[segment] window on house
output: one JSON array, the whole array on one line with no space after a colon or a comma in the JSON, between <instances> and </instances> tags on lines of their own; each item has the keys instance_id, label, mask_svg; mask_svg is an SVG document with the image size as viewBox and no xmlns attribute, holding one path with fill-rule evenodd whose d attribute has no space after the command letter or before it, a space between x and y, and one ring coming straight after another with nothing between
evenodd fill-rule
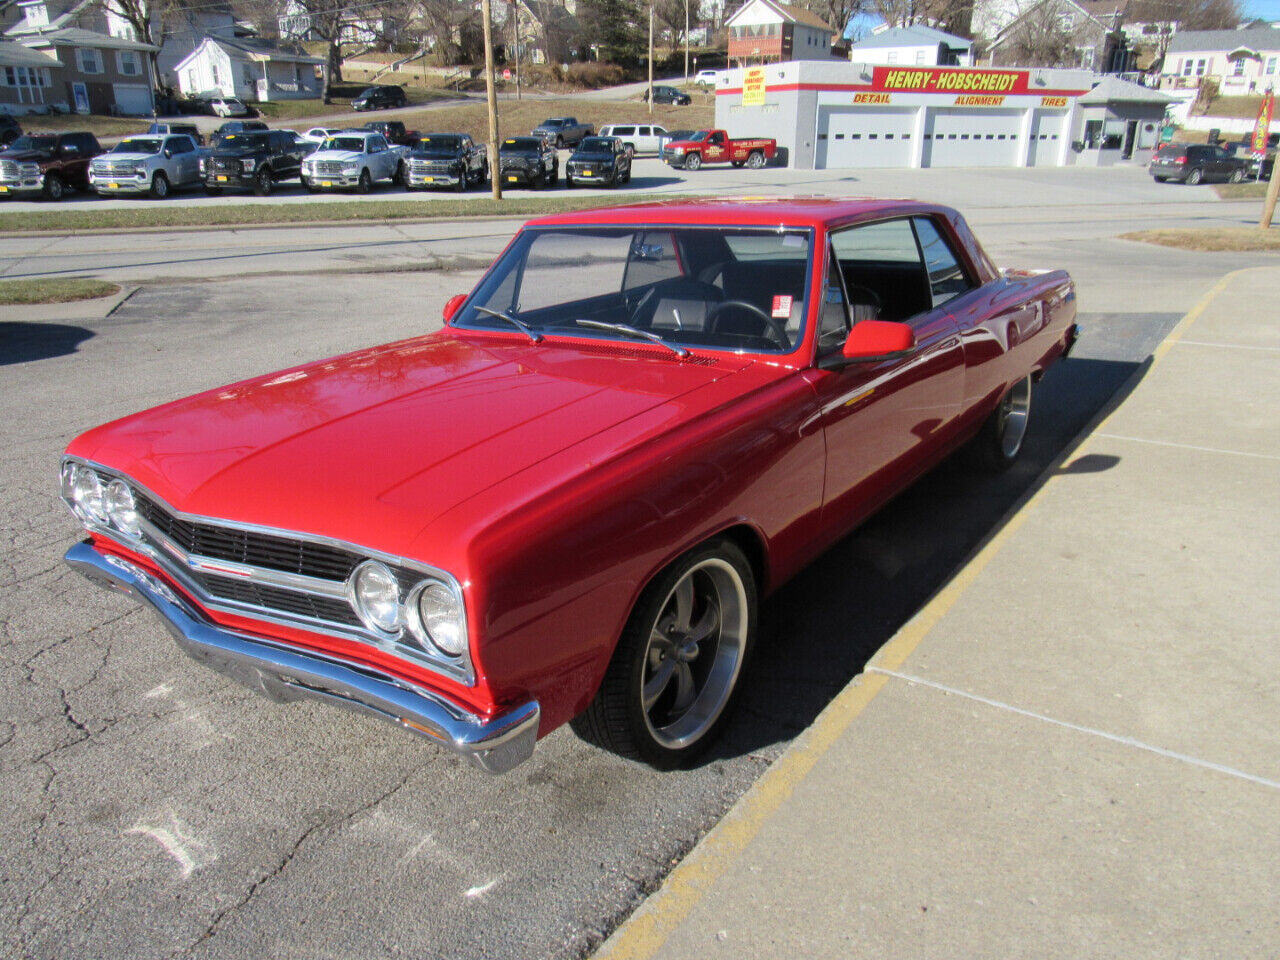
<instances>
[{"instance_id":1,"label":"window on house","mask_svg":"<svg viewBox=\"0 0 1280 960\"><path fill-rule=\"evenodd\" d=\"M86 74L99 74L103 72L103 68L101 52L97 49L76 47L76 61L79 72Z\"/></svg>"},{"instance_id":2,"label":"window on house","mask_svg":"<svg viewBox=\"0 0 1280 960\"><path fill-rule=\"evenodd\" d=\"M1195 75L1198 76L1202 76L1206 73L1207 60L1202 58L1198 60L1196 64Z\"/></svg>"},{"instance_id":3,"label":"window on house","mask_svg":"<svg viewBox=\"0 0 1280 960\"><path fill-rule=\"evenodd\" d=\"M254 85L255 79L251 65L246 63L247 64L242 64L242 80L245 85L250 86Z\"/></svg>"},{"instance_id":4,"label":"window on house","mask_svg":"<svg viewBox=\"0 0 1280 960\"><path fill-rule=\"evenodd\" d=\"M120 74L126 76L140 76L142 72L141 58L137 52L120 50L116 52L117 69Z\"/></svg>"},{"instance_id":5,"label":"window on house","mask_svg":"<svg viewBox=\"0 0 1280 960\"><path fill-rule=\"evenodd\" d=\"M915 61L916 64L922 64L926 63L926 50L920 50L916 52Z\"/></svg>"},{"instance_id":6,"label":"window on house","mask_svg":"<svg viewBox=\"0 0 1280 960\"><path fill-rule=\"evenodd\" d=\"M1192 75L1194 64L1191 60L1182 61L1182 75L1188 77Z\"/></svg>"},{"instance_id":7,"label":"window on house","mask_svg":"<svg viewBox=\"0 0 1280 960\"><path fill-rule=\"evenodd\" d=\"M1266 62L1265 66L1264 73L1268 75L1273 75L1276 71L1277 61L1277 57L1269 57Z\"/></svg>"},{"instance_id":8,"label":"window on house","mask_svg":"<svg viewBox=\"0 0 1280 960\"><path fill-rule=\"evenodd\" d=\"M1246 61L1242 58L1234 61L1232 73L1233 77L1244 77L1245 71Z\"/></svg>"},{"instance_id":9,"label":"window on house","mask_svg":"<svg viewBox=\"0 0 1280 960\"><path fill-rule=\"evenodd\" d=\"M219 86L221 82L219 74L218 64L211 64L211 71L213 83L215 86Z\"/></svg>"}]
</instances>

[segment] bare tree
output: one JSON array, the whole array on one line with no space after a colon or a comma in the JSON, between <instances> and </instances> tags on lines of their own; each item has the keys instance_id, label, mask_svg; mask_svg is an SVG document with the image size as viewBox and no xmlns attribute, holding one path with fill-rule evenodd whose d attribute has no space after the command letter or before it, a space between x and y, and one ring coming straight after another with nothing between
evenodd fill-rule
<instances>
[{"instance_id":1,"label":"bare tree","mask_svg":"<svg viewBox=\"0 0 1280 960\"><path fill-rule=\"evenodd\" d=\"M1003 64L1014 64L1031 67L1057 67L1078 65L1077 45L1072 34L1064 25L1058 3L1053 0L1042 0L1023 12L1007 29L995 53L996 58Z\"/></svg>"}]
</instances>

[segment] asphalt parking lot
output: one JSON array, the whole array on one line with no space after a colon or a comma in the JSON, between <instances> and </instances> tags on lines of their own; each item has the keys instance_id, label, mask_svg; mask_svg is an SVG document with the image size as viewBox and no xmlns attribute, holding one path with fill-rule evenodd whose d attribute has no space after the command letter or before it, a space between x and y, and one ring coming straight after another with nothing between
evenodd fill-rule
<instances>
[{"instance_id":1,"label":"asphalt parking lot","mask_svg":"<svg viewBox=\"0 0 1280 960\"><path fill-rule=\"evenodd\" d=\"M433 329L444 300L477 277L465 262L402 273L378 273L392 241L372 227L286 231L224 273L214 266L249 233L140 235L129 238L57 238L0 240L4 275L97 272L85 257L111 255L100 273L147 282L110 316L42 318L37 311L0 314L0 467L8 494L0 519L8 546L0 572L0 781L10 802L0 814L0 941L23 957L578 957L590 953L661 880L934 592L1221 274L1269 258L1182 254L1113 240L1130 222L1234 223L1250 216L1244 204L1222 204L1204 188L1166 188L1134 175L1063 170L1041 180L1020 171L857 177L807 185L801 171L768 171L770 190L894 191L936 196L968 210L980 237L1003 265L1067 266L1078 279L1085 340L1042 384L1029 456L997 482L945 465L838 546L768 602L759 659L729 737L705 763L690 771L661 775L598 753L559 730L515 773L494 780L376 722L314 706L269 704L188 662L151 618L64 570L60 557L78 530L54 493L57 456L71 436L90 425L184 394L282 366ZM437 249L456 257L501 246L514 227L496 220L469 237L427 226L396 238L410 264ZM723 190L740 191L746 171L724 171ZM171 256L148 252L166 242Z\"/></svg>"}]
</instances>

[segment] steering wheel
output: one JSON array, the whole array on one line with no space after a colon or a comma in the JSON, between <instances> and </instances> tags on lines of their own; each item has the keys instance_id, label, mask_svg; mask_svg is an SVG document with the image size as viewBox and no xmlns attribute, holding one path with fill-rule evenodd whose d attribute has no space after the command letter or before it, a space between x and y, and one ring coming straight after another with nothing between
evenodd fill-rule
<instances>
[{"instance_id":1,"label":"steering wheel","mask_svg":"<svg viewBox=\"0 0 1280 960\"><path fill-rule=\"evenodd\" d=\"M636 320L644 306L652 299L657 289L657 285L653 285L641 296L629 313L628 318L628 325L636 326Z\"/></svg>"},{"instance_id":2,"label":"steering wheel","mask_svg":"<svg viewBox=\"0 0 1280 960\"><path fill-rule=\"evenodd\" d=\"M791 349L791 343L784 326L779 321L754 304L741 300L726 300L717 304L709 310L706 316L706 326L708 331L714 332L716 328L715 321L719 314L731 307L738 307L756 315L763 320L770 332L784 349Z\"/></svg>"}]
</instances>

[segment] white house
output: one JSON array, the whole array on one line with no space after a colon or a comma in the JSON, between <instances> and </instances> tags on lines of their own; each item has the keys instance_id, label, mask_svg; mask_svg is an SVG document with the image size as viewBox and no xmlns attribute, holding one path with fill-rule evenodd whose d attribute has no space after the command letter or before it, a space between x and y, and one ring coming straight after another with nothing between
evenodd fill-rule
<instances>
[{"instance_id":1,"label":"white house","mask_svg":"<svg viewBox=\"0 0 1280 960\"><path fill-rule=\"evenodd\" d=\"M972 42L925 25L914 26L891 28L871 35L851 45L849 59L854 62L891 65L972 66Z\"/></svg>"},{"instance_id":2,"label":"white house","mask_svg":"<svg viewBox=\"0 0 1280 960\"><path fill-rule=\"evenodd\" d=\"M178 88L176 66L194 51L205 38L235 39L239 33L233 12L228 4L215 1L191 6L177 5L166 11L163 25L152 22L152 35L158 38L161 45L156 64L157 80L160 85ZM115 10L115 4L108 0L102 4L106 17L106 32L111 36L137 40L136 29Z\"/></svg>"},{"instance_id":3,"label":"white house","mask_svg":"<svg viewBox=\"0 0 1280 960\"><path fill-rule=\"evenodd\" d=\"M277 100L319 98L323 91L322 70L326 62L301 50L253 38L207 38L175 67L179 88L187 96L215 93L248 101L265 102Z\"/></svg>"},{"instance_id":4,"label":"white house","mask_svg":"<svg viewBox=\"0 0 1280 960\"><path fill-rule=\"evenodd\" d=\"M1280 80L1280 30L1268 27L1253 27L1242 30L1182 31L1175 34L1170 42L1161 77L1161 86L1174 89L1197 88L1204 79L1211 78L1218 82L1220 92L1225 95L1245 95L1277 88Z\"/></svg>"}]
</instances>

